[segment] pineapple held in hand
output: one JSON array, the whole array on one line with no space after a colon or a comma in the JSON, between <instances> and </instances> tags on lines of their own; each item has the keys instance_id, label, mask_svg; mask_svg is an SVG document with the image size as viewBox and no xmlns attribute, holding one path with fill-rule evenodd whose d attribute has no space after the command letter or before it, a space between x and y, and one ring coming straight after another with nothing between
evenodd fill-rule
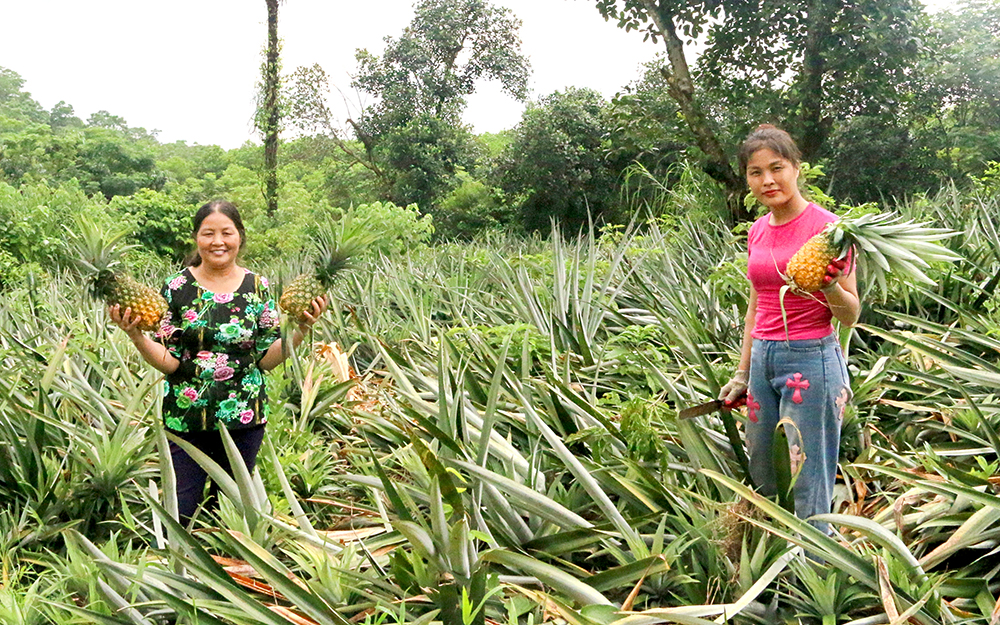
<instances>
[{"instance_id":1,"label":"pineapple held in hand","mask_svg":"<svg viewBox=\"0 0 1000 625\"><path fill-rule=\"evenodd\" d=\"M91 286L90 292L92 296L105 302L108 306L119 305L123 313L126 308L131 308L132 318L141 317L137 328L142 331L151 331L158 328L162 317L168 307L167 302L157 290L142 284L119 270L122 253L135 246L120 244L126 232L111 233L102 231L99 226L84 216L79 215L75 218L78 231L72 233L71 246L77 256L76 262Z\"/></svg>"},{"instance_id":2,"label":"pineapple held in hand","mask_svg":"<svg viewBox=\"0 0 1000 625\"><path fill-rule=\"evenodd\" d=\"M285 287L279 300L279 307L298 323L306 322L305 315L306 311L312 313L312 300L325 294L332 285L339 274L350 267L349 259L359 252L364 243L361 236L351 232L349 220L345 219L332 223L315 237L316 252L313 269L301 274Z\"/></svg>"},{"instance_id":3,"label":"pineapple held in hand","mask_svg":"<svg viewBox=\"0 0 1000 625\"><path fill-rule=\"evenodd\" d=\"M956 260L960 257L937 242L957 234L945 229L927 227L923 224L907 221L892 213L872 213L870 204L853 210L836 222L829 224L823 231L809 239L788 261L784 277L789 288L800 293L815 293L824 286L823 278L831 261L845 258L853 249L854 259L869 281L878 285L882 293L886 292L886 272L893 271L915 282L934 284L923 272L932 262Z\"/></svg>"}]
</instances>

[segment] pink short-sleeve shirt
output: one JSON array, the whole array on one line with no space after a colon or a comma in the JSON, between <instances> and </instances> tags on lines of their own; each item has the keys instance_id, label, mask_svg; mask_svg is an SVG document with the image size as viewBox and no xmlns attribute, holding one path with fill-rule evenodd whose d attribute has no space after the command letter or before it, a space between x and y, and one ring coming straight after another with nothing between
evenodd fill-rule
<instances>
[{"instance_id":1,"label":"pink short-sleeve shirt","mask_svg":"<svg viewBox=\"0 0 1000 625\"><path fill-rule=\"evenodd\" d=\"M837 220L837 216L811 202L802 213L790 222L777 226L769 225L770 213L761 217L750 228L748 239L748 277L758 295L756 315L751 337L768 340L795 340L823 338L833 332L832 314L822 293L815 293L808 296L795 294L789 289L784 298L784 306L788 323L788 334L786 338L779 299L780 289L786 284L779 273L784 273L788 260L810 238L821 231L829 223Z\"/></svg>"}]
</instances>

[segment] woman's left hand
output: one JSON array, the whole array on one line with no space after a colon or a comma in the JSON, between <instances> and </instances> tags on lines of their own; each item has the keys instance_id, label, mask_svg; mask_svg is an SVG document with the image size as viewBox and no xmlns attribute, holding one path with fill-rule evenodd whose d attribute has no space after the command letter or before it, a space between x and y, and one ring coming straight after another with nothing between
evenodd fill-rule
<instances>
[{"instance_id":1,"label":"woman's left hand","mask_svg":"<svg viewBox=\"0 0 1000 625\"><path fill-rule=\"evenodd\" d=\"M299 323L299 328L303 333L307 331L317 322L319 318L326 309L328 305L328 301L326 296L319 296L312 301L310 310L303 312L303 318Z\"/></svg>"},{"instance_id":2,"label":"woman's left hand","mask_svg":"<svg viewBox=\"0 0 1000 625\"><path fill-rule=\"evenodd\" d=\"M823 278L823 286L821 287L821 291L825 291L835 286L844 275L844 271L847 267L848 263L847 259L835 259L828 265L826 274Z\"/></svg>"}]
</instances>

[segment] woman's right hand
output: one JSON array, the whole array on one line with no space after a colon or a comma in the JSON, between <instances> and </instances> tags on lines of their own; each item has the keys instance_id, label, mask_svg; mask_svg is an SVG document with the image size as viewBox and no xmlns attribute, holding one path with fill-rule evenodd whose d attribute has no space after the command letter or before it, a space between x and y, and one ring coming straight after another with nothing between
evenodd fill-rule
<instances>
[{"instance_id":1,"label":"woman's right hand","mask_svg":"<svg viewBox=\"0 0 1000 625\"><path fill-rule=\"evenodd\" d=\"M726 408L735 408L745 403L748 386L748 371L744 370L737 370L731 380L721 389L718 397Z\"/></svg>"},{"instance_id":2,"label":"woman's right hand","mask_svg":"<svg viewBox=\"0 0 1000 625\"><path fill-rule=\"evenodd\" d=\"M132 338L143 335L140 329L138 331L138 326L141 321L141 315L132 316L130 308L125 308L123 312L118 304L116 304L108 307L108 313L114 323L124 331Z\"/></svg>"}]
</instances>

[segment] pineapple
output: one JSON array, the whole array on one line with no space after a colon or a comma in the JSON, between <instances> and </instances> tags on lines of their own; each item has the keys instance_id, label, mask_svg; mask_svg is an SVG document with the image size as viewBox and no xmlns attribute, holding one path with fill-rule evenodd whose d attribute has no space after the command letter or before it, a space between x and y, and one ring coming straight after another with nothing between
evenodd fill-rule
<instances>
[{"instance_id":1,"label":"pineapple","mask_svg":"<svg viewBox=\"0 0 1000 625\"><path fill-rule=\"evenodd\" d=\"M346 233L350 228L350 224L337 222L315 237L316 253L313 269L301 274L285 287L279 300L279 307L297 322L305 322L305 312L311 312L311 302L317 297L324 295L331 286L339 273L350 267L349 259L360 251L363 244L363 237L359 235L350 236ZM339 237L333 233L339 231ZM350 222L346 218L342 221Z\"/></svg>"},{"instance_id":2,"label":"pineapple","mask_svg":"<svg viewBox=\"0 0 1000 625\"><path fill-rule=\"evenodd\" d=\"M71 245L78 257L77 264L91 284L91 295L110 306L119 305L122 311L131 307L132 315L141 317L137 328L143 331L151 331L158 328L162 317L168 307L167 302L158 291L143 284L118 270L123 252L135 246L122 245L121 240L126 235L125 231L114 233L104 232L94 223L79 214L76 218L77 232L71 232Z\"/></svg>"},{"instance_id":3,"label":"pineapple","mask_svg":"<svg viewBox=\"0 0 1000 625\"><path fill-rule=\"evenodd\" d=\"M934 284L922 271L933 262L958 260L958 255L939 245L938 241L958 234L945 229L928 227L924 224L901 220L899 216L892 213L872 213L870 204L853 210L836 222L829 224L823 231L809 239L788 261L784 277L788 288L799 293L815 293L822 288L828 265L834 260L846 258L850 250L855 250L855 260L870 282L878 285L882 293L886 292L885 273L892 270L916 282Z\"/></svg>"}]
</instances>

